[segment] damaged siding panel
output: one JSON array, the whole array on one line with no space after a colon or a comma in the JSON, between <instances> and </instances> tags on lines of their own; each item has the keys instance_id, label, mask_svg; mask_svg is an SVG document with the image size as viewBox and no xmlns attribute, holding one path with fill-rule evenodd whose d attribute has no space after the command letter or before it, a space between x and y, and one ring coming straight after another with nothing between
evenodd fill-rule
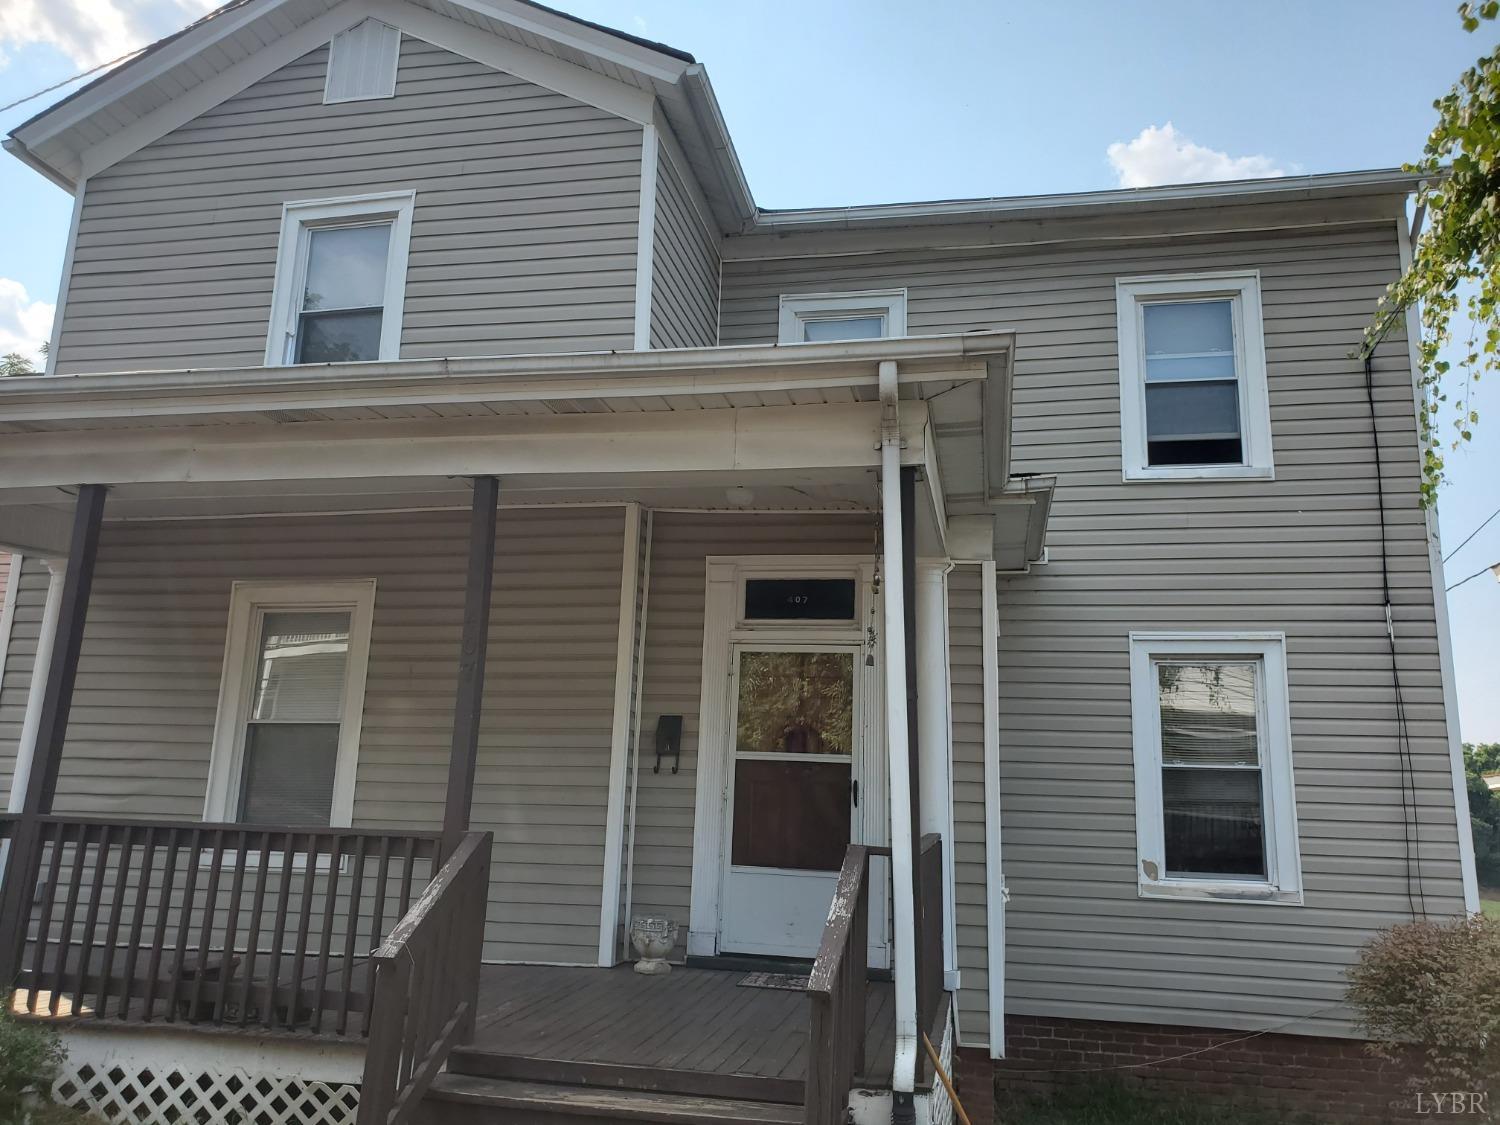
<instances>
[{"instance_id":1,"label":"damaged siding panel","mask_svg":"<svg viewBox=\"0 0 1500 1125\"><path fill-rule=\"evenodd\" d=\"M694 820L706 583L705 559L711 555L874 554L874 519L866 514L801 516L753 513L741 515L656 512L653 518L647 622L645 639L636 818L634 823L633 914L663 913L677 921L685 941L690 899ZM660 773L652 773L654 734L658 718L666 713L683 715L681 769L675 776L665 764ZM680 943L673 955L681 957L686 950Z\"/></svg>"},{"instance_id":2,"label":"damaged siding panel","mask_svg":"<svg viewBox=\"0 0 1500 1125\"><path fill-rule=\"evenodd\" d=\"M58 355L59 372L250 365L264 360L282 202L404 189L417 191L404 309L402 359L629 348L632 335L641 126L404 36L396 95L391 99L322 104L327 48L310 53L88 181Z\"/></svg>"},{"instance_id":3,"label":"damaged siding panel","mask_svg":"<svg viewBox=\"0 0 1500 1125\"><path fill-rule=\"evenodd\" d=\"M717 340L719 269L718 237L708 229L692 192L664 145L659 147L651 318L651 348L713 346Z\"/></svg>"},{"instance_id":4,"label":"damaged siding panel","mask_svg":"<svg viewBox=\"0 0 1500 1125\"><path fill-rule=\"evenodd\" d=\"M1377 930L1410 917L1395 707L1381 598L1377 503L1362 369L1349 358L1385 285L1400 271L1394 222L1317 233L1276 232L1088 247L967 249L726 263L722 329L724 343L772 342L779 293L908 286L911 331L1016 330L1014 471L1059 475L1044 566L1000 582L1000 705L1005 873L1014 898L1007 910L1007 999L1012 1012L1255 1029L1337 1005L1359 946ZM1137 892L1128 652L1130 629L1285 631L1305 906L1140 900ZM1122 483L1113 281L1117 276L1201 272L1256 268L1261 277L1276 479L1272 481ZM1395 620L1419 808L1421 886L1429 915L1461 913L1462 892L1424 520L1418 505L1417 442L1406 343L1394 338L1376 353L1375 377ZM1335 1008L1292 1030L1349 1033L1348 1012ZM955 672L956 721L963 694Z\"/></svg>"},{"instance_id":5,"label":"damaged siding panel","mask_svg":"<svg viewBox=\"0 0 1500 1125\"><path fill-rule=\"evenodd\" d=\"M449 512L326 518L105 524L56 802L59 813L194 820L202 816L232 581L237 579L320 580L373 577L377 584L353 823L392 830L437 827L442 819L462 621L467 539L466 515ZM623 515L619 508L500 512L487 677L472 824L495 833L486 958L591 963L596 959L617 632ZM46 568L28 564L17 654L27 669L0 694L0 754L13 756L46 585Z\"/></svg>"}]
</instances>

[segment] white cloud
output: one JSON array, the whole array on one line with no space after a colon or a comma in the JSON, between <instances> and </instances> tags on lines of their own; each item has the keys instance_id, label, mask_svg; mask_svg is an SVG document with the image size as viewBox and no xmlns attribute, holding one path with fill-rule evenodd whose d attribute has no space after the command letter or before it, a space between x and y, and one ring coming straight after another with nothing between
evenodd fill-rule
<instances>
[{"instance_id":1,"label":"white cloud","mask_svg":"<svg viewBox=\"0 0 1500 1125\"><path fill-rule=\"evenodd\" d=\"M1178 132L1170 121L1161 126L1147 126L1133 139L1108 145L1107 156L1117 175L1120 187L1129 188L1168 184L1271 177L1287 174L1273 158L1265 155L1235 156L1197 144Z\"/></svg>"},{"instance_id":2,"label":"white cloud","mask_svg":"<svg viewBox=\"0 0 1500 1125\"><path fill-rule=\"evenodd\" d=\"M34 44L50 45L70 58L81 69L94 67L142 47L196 19L218 5L219 0L0 0L0 50L12 50Z\"/></svg>"},{"instance_id":3,"label":"white cloud","mask_svg":"<svg viewBox=\"0 0 1500 1125\"><path fill-rule=\"evenodd\" d=\"M0 276L0 355L16 352L31 358L40 371L44 361L39 347L50 338L55 306L51 303L31 299L22 283Z\"/></svg>"}]
</instances>

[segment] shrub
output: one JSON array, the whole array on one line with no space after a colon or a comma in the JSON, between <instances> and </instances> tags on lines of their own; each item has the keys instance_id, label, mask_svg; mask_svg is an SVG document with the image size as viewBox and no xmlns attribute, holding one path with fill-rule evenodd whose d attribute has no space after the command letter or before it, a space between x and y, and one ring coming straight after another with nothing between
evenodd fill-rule
<instances>
[{"instance_id":1,"label":"shrub","mask_svg":"<svg viewBox=\"0 0 1500 1125\"><path fill-rule=\"evenodd\" d=\"M24 1121L24 1095L33 1088L45 1099L65 1057L65 1052L55 1034L45 1028L19 1021L9 1012L0 1007L0 1124Z\"/></svg>"},{"instance_id":2,"label":"shrub","mask_svg":"<svg viewBox=\"0 0 1500 1125\"><path fill-rule=\"evenodd\" d=\"M1349 971L1349 998L1358 1010L1374 1051L1391 1060L1410 1058L1414 1049L1421 1073L1412 1080L1427 1089L1493 1092L1500 1070L1500 920L1478 917L1440 923L1424 921L1399 925L1380 934L1365 947L1359 963Z\"/></svg>"}]
</instances>

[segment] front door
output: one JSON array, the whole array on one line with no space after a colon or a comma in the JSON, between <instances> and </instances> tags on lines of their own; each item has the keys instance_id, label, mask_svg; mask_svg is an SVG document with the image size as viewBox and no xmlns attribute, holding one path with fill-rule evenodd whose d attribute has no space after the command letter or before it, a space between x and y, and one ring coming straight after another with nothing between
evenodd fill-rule
<instances>
[{"instance_id":1,"label":"front door","mask_svg":"<svg viewBox=\"0 0 1500 1125\"><path fill-rule=\"evenodd\" d=\"M860 644L779 643L731 645L730 767L727 773L727 824L719 941L720 951L806 958L815 956L845 852L850 842L862 838L860 806L864 767L863 712L864 649Z\"/></svg>"}]
</instances>

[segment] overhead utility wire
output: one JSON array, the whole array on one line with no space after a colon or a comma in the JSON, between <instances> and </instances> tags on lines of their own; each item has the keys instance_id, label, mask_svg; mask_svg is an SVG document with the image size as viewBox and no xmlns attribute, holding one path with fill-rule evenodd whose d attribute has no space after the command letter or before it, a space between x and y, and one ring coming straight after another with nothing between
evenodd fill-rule
<instances>
[{"instance_id":1,"label":"overhead utility wire","mask_svg":"<svg viewBox=\"0 0 1500 1125\"><path fill-rule=\"evenodd\" d=\"M99 71L116 65L132 58L146 49L142 47L74 75L0 107L0 113L4 112L82 79Z\"/></svg>"},{"instance_id":2,"label":"overhead utility wire","mask_svg":"<svg viewBox=\"0 0 1500 1125\"><path fill-rule=\"evenodd\" d=\"M1500 514L1500 508L1498 508L1488 517L1467 537L1443 556L1442 561L1446 562L1471 541L1491 522Z\"/></svg>"},{"instance_id":3,"label":"overhead utility wire","mask_svg":"<svg viewBox=\"0 0 1500 1125\"><path fill-rule=\"evenodd\" d=\"M1445 588L1445 592L1450 592L1471 581L1495 570L1495 565L1484 568L1477 572Z\"/></svg>"}]
</instances>

